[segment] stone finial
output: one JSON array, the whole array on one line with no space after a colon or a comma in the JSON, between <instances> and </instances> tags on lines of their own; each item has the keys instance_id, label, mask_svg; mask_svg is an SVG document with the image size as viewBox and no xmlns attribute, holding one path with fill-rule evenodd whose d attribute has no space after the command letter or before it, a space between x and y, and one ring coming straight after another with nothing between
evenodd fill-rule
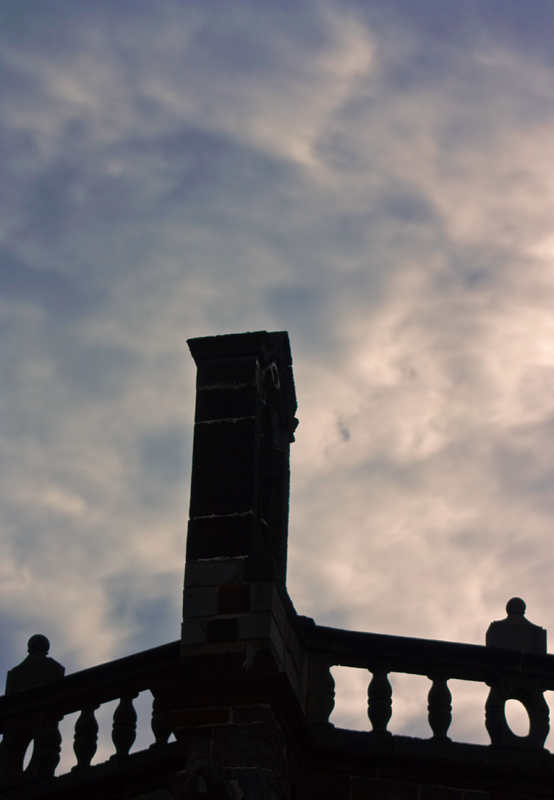
<instances>
[{"instance_id":1,"label":"stone finial","mask_svg":"<svg viewBox=\"0 0 554 800\"><path fill-rule=\"evenodd\" d=\"M47 637L41 634L34 634L28 641L28 652L29 654L38 652L47 657L50 647L50 642Z\"/></svg>"},{"instance_id":2,"label":"stone finial","mask_svg":"<svg viewBox=\"0 0 554 800\"><path fill-rule=\"evenodd\" d=\"M18 665L7 672L5 693L7 694L61 677L65 674L65 668L56 661L48 656L50 645L48 638L41 634L34 634L28 641L28 656Z\"/></svg>"},{"instance_id":3,"label":"stone finial","mask_svg":"<svg viewBox=\"0 0 554 800\"><path fill-rule=\"evenodd\" d=\"M525 617L526 604L521 598L515 597L509 600L506 606L507 617L503 620L491 622L486 634L486 646L509 649L541 654L546 653L547 646L546 641L546 630L528 621Z\"/></svg>"}]
</instances>

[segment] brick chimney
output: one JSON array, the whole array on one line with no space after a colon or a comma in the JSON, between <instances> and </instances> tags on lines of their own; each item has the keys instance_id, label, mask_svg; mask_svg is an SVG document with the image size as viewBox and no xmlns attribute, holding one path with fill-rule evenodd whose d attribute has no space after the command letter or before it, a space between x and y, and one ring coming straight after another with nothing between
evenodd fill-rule
<instances>
[{"instance_id":1,"label":"brick chimney","mask_svg":"<svg viewBox=\"0 0 554 800\"><path fill-rule=\"evenodd\" d=\"M190 508L186 562L182 640L183 646L239 642L263 637L270 640L278 663L283 655L285 608L292 608L285 589L289 495L289 447L294 438L296 404L290 347L287 332L259 332L192 339L188 343L198 369Z\"/></svg>"}]
</instances>

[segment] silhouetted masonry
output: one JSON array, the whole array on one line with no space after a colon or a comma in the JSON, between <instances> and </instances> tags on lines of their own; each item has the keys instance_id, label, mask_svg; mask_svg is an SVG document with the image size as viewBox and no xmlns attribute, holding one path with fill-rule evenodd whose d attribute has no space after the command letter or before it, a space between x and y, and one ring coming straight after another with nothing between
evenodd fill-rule
<instances>
[{"instance_id":1,"label":"silhouetted masonry","mask_svg":"<svg viewBox=\"0 0 554 800\"><path fill-rule=\"evenodd\" d=\"M554 797L554 757L543 747L550 725L544 690L554 690L554 656L546 654L546 631L524 619L525 603L515 597L507 604L508 618L490 625L485 647L327 628L296 614L285 586L289 479L289 447L294 438L296 402L287 333L259 332L191 340L190 347L198 369L192 484L181 640L65 677L63 667L48 656L49 640L39 635L31 637L28 657L8 673L5 696L0 699L0 798L80 798L139 798L153 800L411 800L507 800ZM387 732L393 700L389 673L411 673L428 677L428 738L412 738ZM451 719L450 679L481 682L491 687L482 720L492 740L489 746L452 742L448 736ZM334 704L333 664L368 671L368 731L337 730L328 720ZM148 688L154 697L151 724L155 744L130 754L136 731L135 697ZM91 766L97 747L97 708L114 700L112 757ZM525 705L530 719L529 736L517 738L506 724L505 703L511 697ZM69 741L60 742L59 722L72 713L76 722ZM73 747L77 765L58 775L61 746L64 754Z\"/></svg>"}]
</instances>

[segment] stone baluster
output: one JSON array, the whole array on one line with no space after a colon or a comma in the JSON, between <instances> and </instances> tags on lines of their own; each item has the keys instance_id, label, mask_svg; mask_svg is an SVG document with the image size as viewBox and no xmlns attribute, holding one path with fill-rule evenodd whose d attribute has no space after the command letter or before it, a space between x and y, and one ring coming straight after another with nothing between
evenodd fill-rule
<instances>
[{"instance_id":1,"label":"stone baluster","mask_svg":"<svg viewBox=\"0 0 554 800\"><path fill-rule=\"evenodd\" d=\"M52 777L60 760L61 745L62 739L58 726L58 720L54 718L46 721L35 742L35 752L31 761L36 761L36 771L39 776L44 777Z\"/></svg>"},{"instance_id":2,"label":"stone baluster","mask_svg":"<svg viewBox=\"0 0 554 800\"><path fill-rule=\"evenodd\" d=\"M368 688L368 716L371 722L373 731L380 733L388 733L387 726L392 714L392 688L388 678L387 672L380 670L373 672L373 676Z\"/></svg>"},{"instance_id":3,"label":"stone baluster","mask_svg":"<svg viewBox=\"0 0 554 800\"><path fill-rule=\"evenodd\" d=\"M90 766L92 759L97 751L98 725L95 715L96 705L88 705L82 711L75 725L75 732L73 748L77 759L77 764L73 769L82 769Z\"/></svg>"},{"instance_id":4,"label":"stone baluster","mask_svg":"<svg viewBox=\"0 0 554 800\"><path fill-rule=\"evenodd\" d=\"M136 693L123 695L115 711L113 719L112 740L115 746L117 756L127 756L136 738L137 716L136 711L133 705L133 699L137 696Z\"/></svg>"},{"instance_id":5,"label":"stone baluster","mask_svg":"<svg viewBox=\"0 0 554 800\"><path fill-rule=\"evenodd\" d=\"M486 701L485 708L485 725L491 739L491 743L496 744L502 742L502 736L503 728L507 727L504 714L504 703L501 698L499 690L496 686L492 686Z\"/></svg>"},{"instance_id":6,"label":"stone baluster","mask_svg":"<svg viewBox=\"0 0 554 800\"><path fill-rule=\"evenodd\" d=\"M447 683L447 679L443 677L430 678L433 682L428 695L428 716L429 724L433 733L433 738L437 739L450 740L447 734L449 728L452 720L452 696Z\"/></svg>"},{"instance_id":7,"label":"stone baluster","mask_svg":"<svg viewBox=\"0 0 554 800\"><path fill-rule=\"evenodd\" d=\"M17 730L5 732L0 743L0 785L7 778L17 775L18 776L23 773L23 767L25 756L29 747L33 748L34 755L34 742L31 730L27 728Z\"/></svg>"},{"instance_id":8,"label":"stone baluster","mask_svg":"<svg viewBox=\"0 0 554 800\"><path fill-rule=\"evenodd\" d=\"M330 670L330 663L327 657L317 654L310 654L307 707L307 719L311 724L329 725L329 718L334 708L335 702L335 682Z\"/></svg>"},{"instance_id":9,"label":"stone baluster","mask_svg":"<svg viewBox=\"0 0 554 800\"><path fill-rule=\"evenodd\" d=\"M151 728L155 738L155 742L153 746L162 746L166 744L172 732L172 728L170 715L159 699L154 698L152 710Z\"/></svg>"}]
</instances>

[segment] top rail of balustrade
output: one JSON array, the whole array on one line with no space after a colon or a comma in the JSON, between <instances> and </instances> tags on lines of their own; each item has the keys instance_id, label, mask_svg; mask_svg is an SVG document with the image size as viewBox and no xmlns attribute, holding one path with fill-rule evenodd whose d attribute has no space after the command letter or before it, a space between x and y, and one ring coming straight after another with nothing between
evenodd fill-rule
<instances>
[{"instance_id":1,"label":"top rail of balustrade","mask_svg":"<svg viewBox=\"0 0 554 800\"><path fill-rule=\"evenodd\" d=\"M180 641L175 641L155 648L99 665L17 691L0 697L0 732L15 717L19 717L27 712L33 712L45 707L58 707L64 715L81 709L84 696L94 696L98 705L120 697L125 691L138 692L151 688L152 681L170 676L172 668L177 669L180 653Z\"/></svg>"},{"instance_id":2,"label":"top rail of balustrade","mask_svg":"<svg viewBox=\"0 0 554 800\"><path fill-rule=\"evenodd\" d=\"M309 622L303 627L304 640L308 651L329 657L329 664L349 667L433 676L439 674L446 678L486 682L492 677L500 674L529 678L540 684L542 690L554 689L554 655L531 653L515 650L445 641L423 639L375 633L358 632L321 626Z\"/></svg>"}]
</instances>

